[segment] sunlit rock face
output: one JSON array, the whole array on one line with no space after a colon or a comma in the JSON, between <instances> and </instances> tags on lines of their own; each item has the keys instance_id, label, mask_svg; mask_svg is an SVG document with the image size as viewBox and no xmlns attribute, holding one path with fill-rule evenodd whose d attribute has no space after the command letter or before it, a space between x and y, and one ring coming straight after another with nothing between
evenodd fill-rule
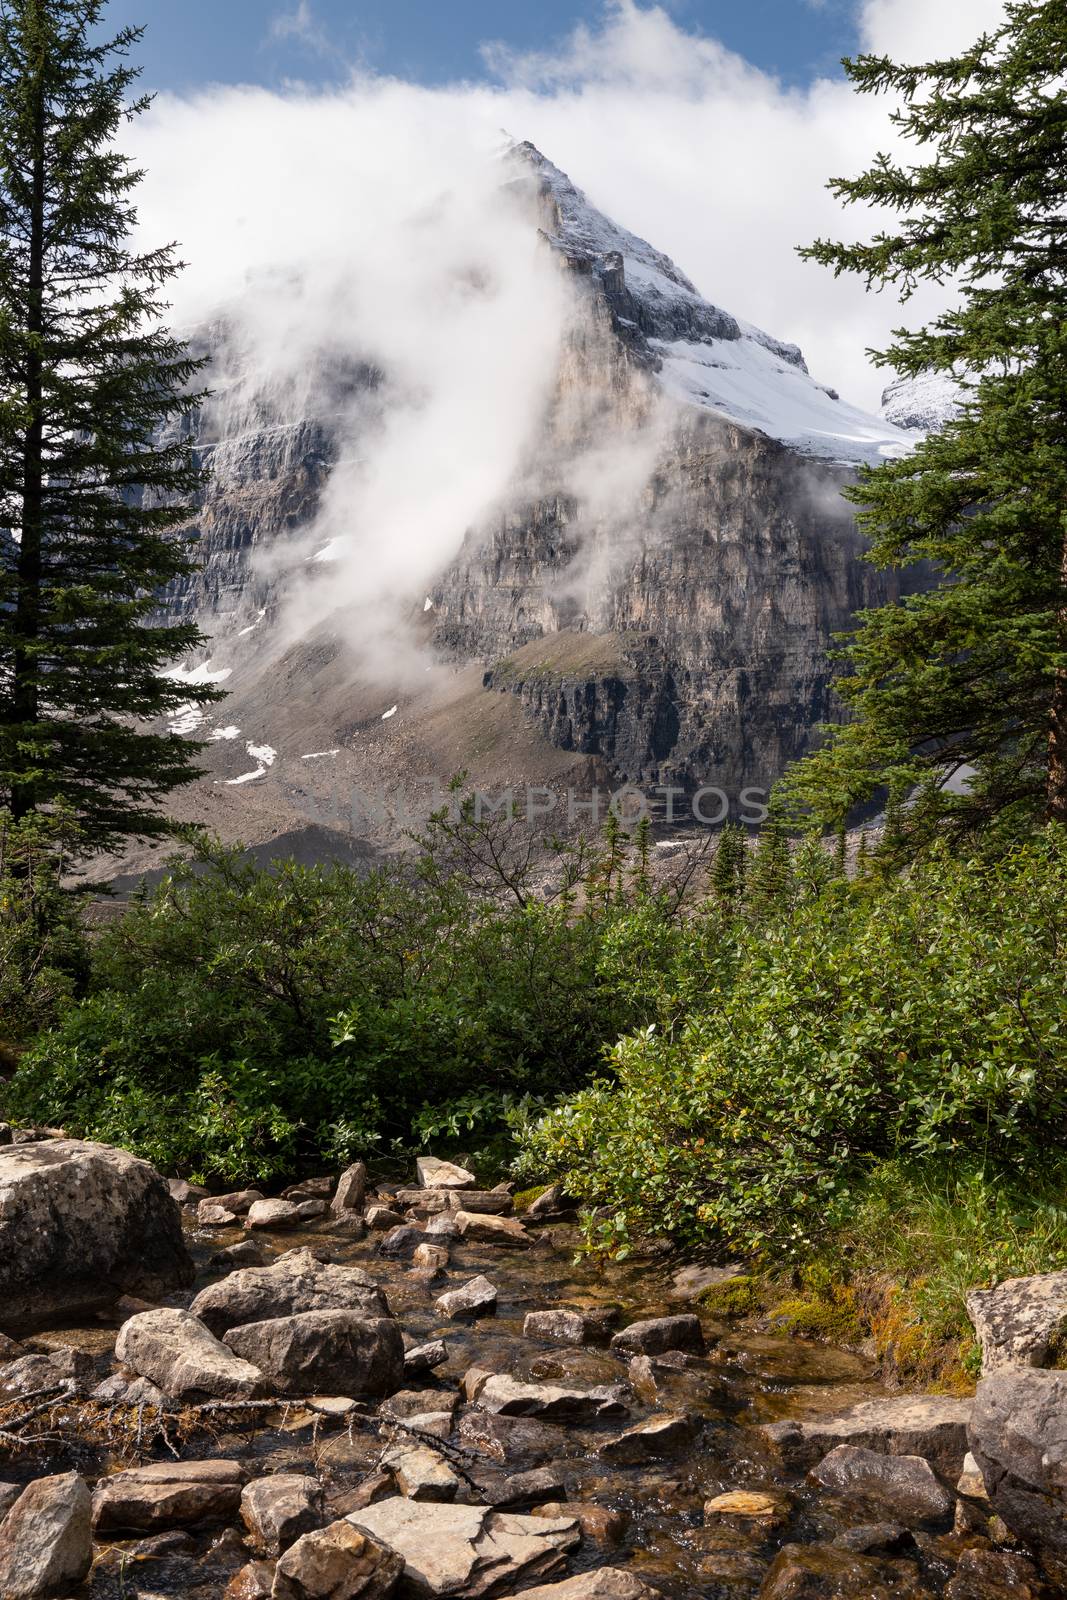
<instances>
[{"instance_id":1,"label":"sunlit rock face","mask_svg":"<svg viewBox=\"0 0 1067 1600\"><path fill-rule=\"evenodd\" d=\"M908 451L916 433L853 408L809 376L801 352L708 303L670 259L608 220L533 147L518 145L505 155L502 203L522 207L551 268L565 277L571 309L561 338L554 380L508 492L456 530L452 554L411 593L395 620L395 653L351 596L335 611L329 549L315 547L316 516L341 456L373 456L389 388L375 362L329 356L283 378L264 375L225 316L196 336L208 356L214 397L192 422L210 478L197 513L201 570L164 597L167 611L197 618L211 639L210 658L185 668L225 674L230 702L184 730L206 739L214 823L226 831L225 806L259 806L265 832L292 829L326 779L361 782L387 767L399 783L463 768L472 782L619 782L766 790L790 761L811 747L817 725L836 716L827 648L858 610L896 596L896 579L864 565L851 509L839 494L859 465ZM293 615L290 593L311 574L319 605ZM372 660L357 647L373 636Z\"/></svg>"}]
</instances>

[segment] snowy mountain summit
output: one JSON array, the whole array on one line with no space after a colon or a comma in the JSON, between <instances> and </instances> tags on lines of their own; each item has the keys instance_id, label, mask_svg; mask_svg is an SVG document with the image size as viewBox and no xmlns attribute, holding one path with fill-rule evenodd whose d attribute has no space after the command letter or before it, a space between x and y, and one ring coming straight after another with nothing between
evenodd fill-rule
<instances>
[{"instance_id":1,"label":"snowy mountain summit","mask_svg":"<svg viewBox=\"0 0 1067 1600\"><path fill-rule=\"evenodd\" d=\"M846 463L871 462L903 454L914 444L914 434L892 417L875 417L851 405L810 376L801 349L739 319L705 299L670 258L601 213L574 184L530 143L512 144L506 157L520 169L519 181L532 172L538 184L544 237L574 265L597 276L613 309L620 333L644 345L662 388L678 402L722 415L785 443L800 454Z\"/></svg>"}]
</instances>

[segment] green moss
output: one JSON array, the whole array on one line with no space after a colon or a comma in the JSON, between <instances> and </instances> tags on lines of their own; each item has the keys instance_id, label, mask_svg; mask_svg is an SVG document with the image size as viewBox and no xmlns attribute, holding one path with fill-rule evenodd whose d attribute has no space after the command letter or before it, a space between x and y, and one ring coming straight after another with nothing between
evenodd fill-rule
<instances>
[{"instance_id":1,"label":"green moss","mask_svg":"<svg viewBox=\"0 0 1067 1600\"><path fill-rule=\"evenodd\" d=\"M513 1199L513 1208L516 1213L525 1212L533 1202L546 1192L551 1185L547 1184L541 1184L516 1193Z\"/></svg>"},{"instance_id":2,"label":"green moss","mask_svg":"<svg viewBox=\"0 0 1067 1600\"><path fill-rule=\"evenodd\" d=\"M782 1301L774 1307L774 1322L780 1327L794 1335L843 1344L856 1344L864 1337L864 1331L860 1321L855 1290L846 1285L836 1285L819 1294L793 1296Z\"/></svg>"},{"instance_id":3,"label":"green moss","mask_svg":"<svg viewBox=\"0 0 1067 1600\"><path fill-rule=\"evenodd\" d=\"M705 1289L698 1298L701 1306L712 1316L726 1319L756 1314L763 1309L765 1302L764 1287L758 1278L746 1275L740 1275Z\"/></svg>"}]
</instances>

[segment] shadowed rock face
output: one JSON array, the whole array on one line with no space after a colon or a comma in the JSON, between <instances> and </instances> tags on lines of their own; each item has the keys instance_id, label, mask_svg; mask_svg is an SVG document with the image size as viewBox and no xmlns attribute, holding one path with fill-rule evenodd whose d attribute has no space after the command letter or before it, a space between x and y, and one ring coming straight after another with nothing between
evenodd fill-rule
<instances>
[{"instance_id":1,"label":"shadowed rock face","mask_svg":"<svg viewBox=\"0 0 1067 1600\"><path fill-rule=\"evenodd\" d=\"M7 1147L0 1152L0 1325L13 1331L45 1326L67 1317L107 1307L124 1294L160 1294L191 1283L195 1269L183 1242L179 1212L162 1177L146 1163L121 1150L80 1140L56 1139Z\"/></svg>"},{"instance_id":2,"label":"shadowed rock face","mask_svg":"<svg viewBox=\"0 0 1067 1600\"><path fill-rule=\"evenodd\" d=\"M763 789L812 744L816 726L839 715L826 651L857 610L898 597L897 579L861 563L862 542L840 490L854 478L856 462L907 449L910 436L850 408L810 378L799 350L745 325L703 299L670 260L607 220L530 146L512 151L512 183L574 294L574 312L562 345L554 391L514 492L463 543L404 624L410 641L454 673L453 703L472 692L464 668L480 673L480 716L493 732L461 749L439 734L449 699L403 705L409 772L467 770L471 783L492 782L484 752L510 722L508 782L544 782L543 748L574 756L587 781L720 788L735 798L747 787ZM215 805L257 804L273 784L269 829L279 834L295 815L281 775L288 755L302 784L343 768L347 782L381 770L380 741L382 714L399 695L376 690L370 712L342 640L359 626L335 618L282 653L267 644L287 577L255 566L256 554L279 550L311 525L338 452L337 414L366 416L370 451L383 375L370 365L326 364L283 392L251 374L232 331L222 322L201 335L220 375L220 397L196 424L212 475L198 517L202 570L164 597L167 611L197 618L213 640L213 664L230 666L232 699L218 714L279 749L278 766L247 788L215 789ZM601 451L596 491L576 488L575 465ZM233 783L225 759L244 747L221 741L207 757ZM327 746L325 765L300 767L304 751ZM286 736L308 725L307 745L287 751Z\"/></svg>"}]
</instances>

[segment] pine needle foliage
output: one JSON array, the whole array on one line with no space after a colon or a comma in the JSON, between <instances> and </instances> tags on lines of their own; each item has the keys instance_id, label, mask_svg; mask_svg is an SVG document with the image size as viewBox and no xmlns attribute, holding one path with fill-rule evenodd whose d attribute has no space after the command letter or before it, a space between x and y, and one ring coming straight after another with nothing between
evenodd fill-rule
<instances>
[{"instance_id":1,"label":"pine needle foliage","mask_svg":"<svg viewBox=\"0 0 1067 1600\"><path fill-rule=\"evenodd\" d=\"M1043 818L1067 822L1067 264L1067 8L1058 0L1014 0L1001 27L953 58L906 66L869 54L845 64L858 92L897 96L896 129L918 153L914 163L882 153L860 177L830 183L838 198L879 208L891 221L868 243L817 242L801 254L907 299L924 280L956 286L959 304L917 331L897 330L892 344L873 358L907 376L941 374L960 383L959 413L908 455L864 471L851 491L874 564L932 575L926 591L863 614L844 649L840 692L852 720L827 732L826 743L787 776L784 792L794 810L832 827L885 788L900 794L927 780L926 801L899 817L912 853L935 836L1017 837Z\"/></svg>"},{"instance_id":2,"label":"pine needle foliage","mask_svg":"<svg viewBox=\"0 0 1067 1600\"><path fill-rule=\"evenodd\" d=\"M207 703L218 691L164 677L167 666L203 643L193 624L163 625L153 618L159 590L192 571L187 508L201 477L184 418L203 396L191 392L200 368L183 343L162 327L162 287L182 268L171 245L142 251L130 242L137 218L132 195L142 175L115 147L122 126L149 103L132 95L138 71L127 60L142 31L124 27L113 39L102 36L104 0L0 0L0 527L0 799L15 819L60 806L78 821L86 849L112 846L124 835L162 832L159 803L169 791L195 777L195 743L145 726L184 702Z\"/></svg>"}]
</instances>

